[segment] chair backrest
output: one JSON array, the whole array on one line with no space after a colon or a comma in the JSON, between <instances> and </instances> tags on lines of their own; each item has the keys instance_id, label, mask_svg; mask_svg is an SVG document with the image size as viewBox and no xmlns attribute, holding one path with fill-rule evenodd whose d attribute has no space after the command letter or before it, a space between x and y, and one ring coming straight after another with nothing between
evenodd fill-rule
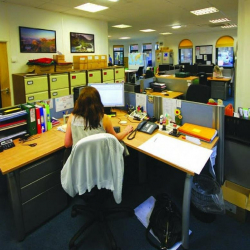
<instances>
[{"instance_id":1,"label":"chair backrest","mask_svg":"<svg viewBox=\"0 0 250 250\"><path fill-rule=\"evenodd\" d=\"M121 203L122 184L124 168L123 153L124 149L120 142L113 135L106 133L100 133L83 138L75 145L61 172L61 183L63 188L69 195L73 197L77 194L82 195L88 190L89 191L96 186L100 189L105 188L113 191L113 195L116 203Z\"/></svg>"},{"instance_id":2,"label":"chair backrest","mask_svg":"<svg viewBox=\"0 0 250 250\"><path fill-rule=\"evenodd\" d=\"M144 66L140 66L138 69L137 73L136 74L138 77L143 75L143 72Z\"/></svg>"},{"instance_id":3,"label":"chair backrest","mask_svg":"<svg viewBox=\"0 0 250 250\"><path fill-rule=\"evenodd\" d=\"M200 72L199 74L198 72L199 80L199 84L203 85L207 85L208 83L207 78L207 74L204 72Z\"/></svg>"},{"instance_id":4,"label":"chair backrest","mask_svg":"<svg viewBox=\"0 0 250 250\"><path fill-rule=\"evenodd\" d=\"M210 97L211 99L211 87L204 85L197 84L193 84L189 86L186 95L186 100L189 101L199 102L203 103L207 103L209 99Z\"/></svg>"}]
</instances>

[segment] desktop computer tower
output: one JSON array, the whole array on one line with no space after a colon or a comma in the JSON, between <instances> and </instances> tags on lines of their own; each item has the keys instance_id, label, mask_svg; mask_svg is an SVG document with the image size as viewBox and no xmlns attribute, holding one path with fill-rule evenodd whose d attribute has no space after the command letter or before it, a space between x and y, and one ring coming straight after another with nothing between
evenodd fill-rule
<instances>
[{"instance_id":1,"label":"desktop computer tower","mask_svg":"<svg viewBox=\"0 0 250 250\"><path fill-rule=\"evenodd\" d=\"M79 96L83 88L87 86L80 86L78 87L74 87L73 89L73 93L74 103L75 103Z\"/></svg>"}]
</instances>

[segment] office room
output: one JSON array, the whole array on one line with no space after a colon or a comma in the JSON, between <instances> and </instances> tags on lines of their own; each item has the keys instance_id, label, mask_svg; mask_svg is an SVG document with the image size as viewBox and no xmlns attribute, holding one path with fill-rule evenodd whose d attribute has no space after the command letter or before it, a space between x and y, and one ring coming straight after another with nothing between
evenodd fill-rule
<instances>
[{"instance_id":1,"label":"office room","mask_svg":"<svg viewBox=\"0 0 250 250\"><path fill-rule=\"evenodd\" d=\"M215 44L220 37L228 35L234 39L234 49L236 58L234 100L234 108L236 112L239 107L250 108L249 98L250 90L248 83L248 58L250 53L247 44L250 30L246 28L249 20L250 1L238 1L238 5L227 1L195 1L171 1L158 0L153 3L149 1L121 1L115 2L100 0L91 1L92 3L109 6L110 10L103 11L95 13L82 13L71 6L81 5L85 1L50 1L46 0L29 2L9 0L0 2L0 10L1 80L2 108L14 105L12 74L28 72L27 64L28 60L46 57L52 58L54 53L20 53L19 26L51 30L56 30L56 50L64 55L67 62L72 62L74 54L70 52L70 32L76 32L95 35L95 52L83 55L113 55L113 45L124 45L124 57L129 53L129 45L138 44L139 48L145 43L152 43L152 64L155 65L155 46L158 41L173 50L174 64L178 64L178 45L184 39L189 39L193 44L193 59L195 59L195 46L202 45L213 45L213 63L215 59ZM0 244L2 249L67 249L70 239L83 223L84 216L71 217L71 205L82 202L78 196L70 200L66 207L41 225L27 234L21 241L17 241L17 234L8 191L7 176L0 173ZM134 209L150 197L161 192L167 192L181 211L185 177L185 173L160 162L151 157L147 157L147 180L144 184L139 182L137 162L138 158L137 151L129 147L130 157L125 160L125 175L122 205L130 206ZM206 223L196 218L191 210L189 228L192 232L189 241L189 249L228 249L247 248L250 242L249 231L250 227L249 214L243 223L238 220L225 214L219 215L210 223ZM117 220L111 223L111 229L121 249L153 249L145 237L145 228L135 216ZM227 17L227 15L237 23L237 29L228 29L208 28L206 23L206 31L194 33L189 24L193 22L194 16L189 11L207 7L215 7L221 10L222 17ZM171 35L160 35L158 31L141 35L140 29L156 29L153 15L158 14L172 16L171 11L166 11L172 4L176 14L178 9L184 8L188 11L183 17L169 18L167 22L162 24L161 32L171 32ZM87 233L87 238L78 249L109 249L109 246L103 235L97 236L99 230L94 229ZM134 31L130 33L129 29L117 29L110 27L120 23L137 26L137 32ZM141 15L146 15L149 20L144 26L139 22ZM128 15L121 20L119 9L125 8ZM171 26L175 24L184 25L179 30L173 31ZM7 97L2 95L5 88L10 88L10 93ZM129 19L138 18L138 22L129 23ZM128 40L122 40L118 38L127 36L132 37ZM8 84L2 79L4 71ZM64 136L60 133L58 140L62 141ZM183 245L179 246L179 250L184 249ZM225 5L225 14L222 10ZM113 199L109 202L114 205ZM162 8L166 4L166 10ZM115 4L121 6L116 8ZM117 13L111 12L115 9ZM7 54L2 53L3 49ZM158 242L152 237L155 243Z\"/></svg>"}]
</instances>

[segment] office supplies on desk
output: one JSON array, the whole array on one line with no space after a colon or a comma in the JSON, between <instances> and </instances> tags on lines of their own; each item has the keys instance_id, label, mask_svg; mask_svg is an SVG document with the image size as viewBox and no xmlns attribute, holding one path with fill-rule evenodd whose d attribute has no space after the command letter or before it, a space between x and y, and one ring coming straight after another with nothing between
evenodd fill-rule
<instances>
[{"instance_id":1,"label":"office supplies on desk","mask_svg":"<svg viewBox=\"0 0 250 250\"><path fill-rule=\"evenodd\" d=\"M217 134L217 130L212 128L205 127L193 124L187 123L186 122L183 126L179 127L179 132L183 134L195 137L207 142L209 142L213 141L213 140Z\"/></svg>"},{"instance_id":2,"label":"office supplies on desk","mask_svg":"<svg viewBox=\"0 0 250 250\"><path fill-rule=\"evenodd\" d=\"M144 112L142 112L140 111L135 110L128 116L137 120L142 120L148 115Z\"/></svg>"}]
</instances>

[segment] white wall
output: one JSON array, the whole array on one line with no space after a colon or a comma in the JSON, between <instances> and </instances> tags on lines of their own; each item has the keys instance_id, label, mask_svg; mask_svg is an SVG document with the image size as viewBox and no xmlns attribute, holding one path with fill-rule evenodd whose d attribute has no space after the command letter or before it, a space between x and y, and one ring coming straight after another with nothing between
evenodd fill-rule
<instances>
[{"instance_id":1,"label":"white wall","mask_svg":"<svg viewBox=\"0 0 250 250\"><path fill-rule=\"evenodd\" d=\"M35 59L44 57L53 58L53 53L20 53L19 34L19 26L23 26L27 27L54 30L56 31L56 38L57 50L64 54L67 62L73 62L73 55L82 55L80 54L70 53L70 32L74 32L94 34L95 36L95 53L90 54L97 54L108 55L108 27L107 22L91 19L72 16L54 12L51 12L39 9L4 3L0 1L0 41L6 41L8 50L10 81L12 81L11 75L14 73L22 73L27 72L28 68L26 64L30 59ZM11 60L13 58L17 58L17 62L12 64ZM90 55L89 53L85 55Z\"/></svg>"}]
</instances>

